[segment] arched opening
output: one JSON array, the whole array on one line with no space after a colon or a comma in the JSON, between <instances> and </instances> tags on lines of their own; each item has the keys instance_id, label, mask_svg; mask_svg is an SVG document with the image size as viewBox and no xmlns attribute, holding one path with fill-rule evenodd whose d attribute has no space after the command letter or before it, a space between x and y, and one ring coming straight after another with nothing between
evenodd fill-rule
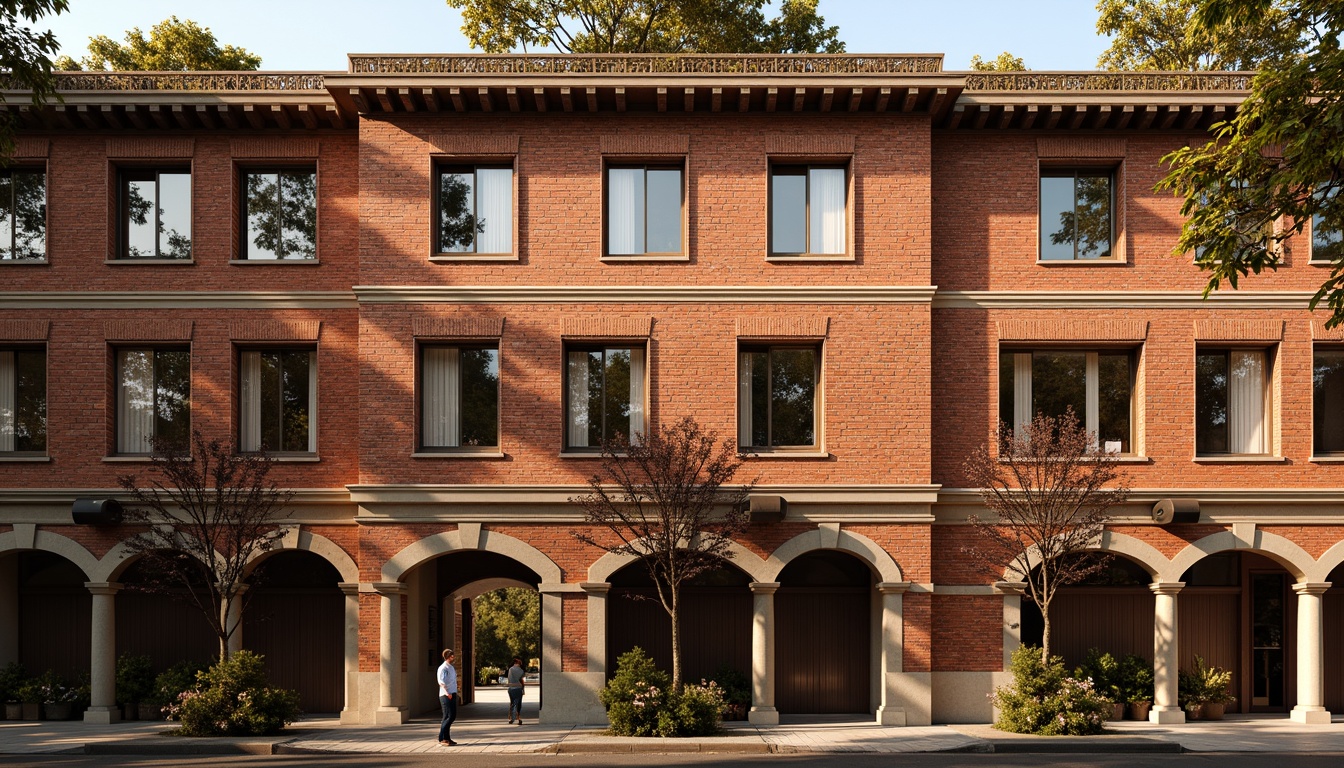
<instances>
[{"instance_id":1,"label":"arched opening","mask_svg":"<svg viewBox=\"0 0 1344 768\"><path fill-rule=\"evenodd\" d=\"M78 566L60 555L43 551L26 551L0 556L0 594L0 620L1 647L0 663L21 662L31 676L52 670L72 682L88 674L91 658L91 617L92 597L85 584L87 577Z\"/></svg>"},{"instance_id":2,"label":"arched opening","mask_svg":"<svg viewBox=\"0 0 1344 768\"><path fill-rule=\"evenodd\" d=\"M1082 583L1061 588L1054 597L1051 606L1051 653L1062 657L1069 666L1080 664L1090 649L1095 648L1117 657L1134 654L1152 661L1154 646L1153 627L1154 597L1148 586L1154 579L1142 565L1123 556L1113 555L1108 558L1104 567ZM1024 597L1021 610L1021 636L1023 644L1040 646L1043 640L1044 622L1039 606ZM1078 556L1091 559L1106 556L1096 553L1083 553Z\"/></svg>"},{"instance_id":3,"label":"arched opening","mask_svg":"<svg viewBox=\"0 0 1344 768\"><path fill-rule=\"evenodd\" d=\"M1323 595L1324 671L1324 707L1334 713L1344 712L1344 563L1330 573L1327 579L1333 586Z\"/></svg>"},{"instance_id":4,"label":"arched opening","mask_svg":"<svg viewBox=\"0 0 1344 768\"><path fill-rule=\"evenodd\" d=\"M830 714L871 713L875 602L873 594L874 575L867 563L844 551L818 550L795 557L779 574L780 587L775 595L775 664L776 706L782 714Z\"/></svg>"},{"instance_id":5,"label":"arched opening","mask_svg":"<svg viewBox=\"0 0 1344 768\"><path fill-rule=\"evenodd\" d=\"M337 713L344 704L344 596L339 587L340 572L320 555L300 550L284 550L271 555L254 571L249 599L242 626L243 647L265 656L268 679L271 685L299 691L301 708L307 713Z\"/></svg>"},{"instance_id":6,"label":"arched opening","mask_svg":"<svg viewBox=\"0 0 1344 768\"><path fill-rule=\"evenodd\" d=\"M713 679L723 670L731 670L741 679L751 679L752 595L749 588L750 577L735 566L724 566L702 574L681 589L680 611L683 681L690 682ZM607 602L607 678L613 677L618 657L636 646L642 648L660 668L671 672L672 665L670 617L659 601L648 569L643 562L634 561L610 576L611 589Z\"/></svg>"},{"instance_id":7,"label":"arched opening","mask_svg":"<svg viewBox=\"0 0 1344 768\"><path fill-rule=\"evenodd\" d=\"M118 579L124 588L116 595L116 649L118 657L125 654L149 657L156 674L183 660L209 665L219 658L219 642L205 615L191 602L185 587L160 585L149 562L138 558L126 568ZM202 565L197 571L198 584L203 586L209 577Z\"/></svg>"}]
</instances>

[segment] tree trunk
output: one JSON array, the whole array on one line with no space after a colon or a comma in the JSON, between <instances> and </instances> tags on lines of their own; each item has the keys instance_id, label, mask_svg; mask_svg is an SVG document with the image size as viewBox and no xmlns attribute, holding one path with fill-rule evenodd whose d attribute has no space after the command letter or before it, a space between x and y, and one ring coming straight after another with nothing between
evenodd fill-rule
<instances>
[{"instance_id":1,"label":"tree trunk","mask_svg":"<svg viewBox=\"0 0 1344 768\"><path fill-rule=\"evenodd\" d=\"M226 661L229 657L229 638L231 634L229 624L229 616L231 605L231 601L225 600L221 602L219 607L220 615L219 625L220 631L218 635L219 647L219 661Z\"/></svg>"},{"instance_id":2,"label":"tree trunk","mask_svg":"<svg viewBox=\"0 0 1344 768\"><path fill-rule=\"evenodd\" d=\"M1048 604L1042 607L1043 626L1042 647L1042 664L1049 664L1050 654L1051 627Z\"/></svg>"},{"instance_id":3,"label":"tree trunk","mask_svg":"<svg viewBox=\"0 0 1344 768\"><path fill-rule=\"evenodd\" d=\"M671 625L672 691L680 691L682 683L681 650L681 636L679 622L679 591L674 589L671 596L672 609L670 613Z\"/></svg>"}]
</instances>

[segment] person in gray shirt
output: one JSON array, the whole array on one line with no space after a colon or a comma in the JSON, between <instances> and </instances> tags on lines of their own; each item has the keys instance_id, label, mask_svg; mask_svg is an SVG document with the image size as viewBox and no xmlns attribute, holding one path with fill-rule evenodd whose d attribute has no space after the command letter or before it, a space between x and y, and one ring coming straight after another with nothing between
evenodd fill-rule
<instances>
[{"instance_id":1,"label":"person in gray shirt","mask_svg":"<svg viewBox=\"0 0 1344 768\"><path fill-rule=\"evenodd\" d=\"M510 706L509 712L510 716L509 723L514 724L516 715L517 725L522 725L521 707L524 690L524 680L525 672L520 658L514 657L512 666L507 670L507 681Z\"/></svg>"}]
</instances>

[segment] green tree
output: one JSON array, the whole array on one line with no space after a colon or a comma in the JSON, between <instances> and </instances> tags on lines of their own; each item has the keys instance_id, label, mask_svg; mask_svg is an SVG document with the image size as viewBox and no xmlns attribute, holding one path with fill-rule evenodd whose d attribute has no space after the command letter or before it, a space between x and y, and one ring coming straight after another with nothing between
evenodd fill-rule
<instances>
[{"instance_id":1,"label":"green tree","mask_svg":"<svg viewBox=\"0 0 1344 768\"><path fill-rule=\"evenodd\" d=\"M566 53L712 53L739 52L743 53L844 52L844 44L837 37L839 27L827 26L817 11L817 0L783 0L776 18L767 18L763 10L767 0L610 0L598 3L591 0L446 0L449 6L463 10L463 29L472 47L493 53L537 47L553 48Z\"/></svg>"},{"instance_id":2,"label":"green tree","mask_svg":"<svg viewBox=\"0 0 1344 768\"><path fill-rule=\"evenodd\" d=\"M1199 18L1198 9L1206 0L1100 0L1097 4L1099 33L1113 38L1110 46L1099 58L1099 67L1115 70L1159 70L1168 71L1213 70L1235 71L1256 69L1266 62L1280 59L1294 48L1295 34L1285 23L1287 15L1278 0L1265 0L1262 13L1246 17L1243 26L1235 27Z\"/></svg>"},{"instance_id":3,"label":"green tree","mask_svg":"<svg viewBox=\"0 0 1344 768\"><path fill-rule=\"evenodd\" d=\"M502 588L479 596L473 602L473 606L476 667L492 666L507 669L515 655L526 661L540 656L540 596L535 590L520 588Z\"/></svg>"},{"instance_id":4,"label":"green tree","mask_svg":"<svg viewBox=\"0 0 1344 768\"><path fill-rule=\"evenodd\" d=\"M66 55L58 58L55 65L62 70L121 71L224 71L257 70L261 63L261 57L240 47L219 44L213 32L191 20L180 21L175 15L151 27L148 39L137 26L125 34L125 44L100 35L89 39L88 54L78 62Z\"/></svg>"},{"instance_id":5,"label":"green tree","mask_svg":"<svg viewBox=\"0 0 1344 768\"><path fill-rule=\"evenodd\" d=\"M978 55L973 55L970 64L971 69L975 71L983 71L1012 72L1027 71L1023 58L1014 56L1009 52L1005 51L994 60L984 60Z\"/></svg>"},{"instance_id":6,"label":"green tree","mask_svg":"<svg viewBox=\"0 0 1344 768\"><path fill-rule=\"evenodd\" d=\"M68 0L0 0L0 70L7 72L3 90L29 91L32 105L38 107L57 97L51 57L60 47L51 31L39 32L24 24L35 24L42 16L59 14L68 10ZM15 114L7 110L0 110L0 161L7 162L14 152ZM0 94L0 105L7 102Z\"/></svg>"},{"instance_id":7,"label":"green tree","mask_svg":"<svg viewBox=\"0 0 1344 768\"><path fill-rule=\"evenodd\" d=\"M1311 300L1313 310L1323 301L1330 310L1329 327L1344 323L1344 248L1338 247L1344 227L1344 197L1338 194L1344 179L1344 55L1339 43L1344 30L1344 4L1330 0L1199 0L1194 21L1205 34L1228 29L1229 34L1246 35L1261 27L1264 17L1281 14L1280 34L1293 42L1286 55L1269 60L1252 82L1250 93L1232 120L1215 126L1211 140L1179 149L1163 158L1171 170L1158 186L1183 198L1182 213L1187 217L1175 251L1194 254L1197 265L1207 273L1206 295L1226 283L1235 290L1241 277L1279 267L1286 252L1286 241L1311 226L1317 247L1313 257L1331 263L1332 269Z\"/></svg>"}]
</instances>

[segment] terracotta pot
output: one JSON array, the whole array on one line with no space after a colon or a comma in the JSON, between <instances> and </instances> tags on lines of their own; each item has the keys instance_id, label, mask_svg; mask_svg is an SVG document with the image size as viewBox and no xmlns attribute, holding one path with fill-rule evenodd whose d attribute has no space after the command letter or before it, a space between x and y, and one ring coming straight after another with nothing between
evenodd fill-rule
<instances>
[{"instance_id":1,"label":"terracotta pot","mask_svg":"<svg viewBox=\"0 0 1344 768\"><path fill-rule=\"evenodd\" d=\"M1206 719L1205 710L1206 705L1202 704L1188 704L1185 708L1186 716L1188 721L1198 721Z\"/></svg>"},{"instance_id":2,"label":"terracotta pot","mask_svg":"<svg viewBox=\"0 0 1344 768\"><path fill-rule=\"evenodd\" d=\"M122 719L125 721L133 721L138 720L138 704L132 703L129 703L122 705Z\"/></svg>"},{"instance_id":3,"label":"terracotta pot","mask_svg":"<svg viewBox=\"0 0 1344 768\"><path fill-rule=\"evenodd\" d=\"M5 703L4 710L5 719L10 720L22 720L22 703Z\"/></svg>"},{"instance_id":4,"label":"terracotta pot","mask_svg":"<svg viewBox=\"0 0 1344 768\"><path fill-rule=\"evenodd\" d=\"M35 703L21 703L22 711L22 719L26 721L35 721L41 719L41 704Z\"/></svg>"},{"instance_id":5,"label":"terracotta pot","mask_svg":"<svg viewBox=\"0 0 1344 768\"><path fill-rule=\"evenodd\" d=\"M1224 719L1226 707L1226 703L1214 703L1210 702L1203 705L1203 714L1205 719L1210 720L1220 720Z\"/></svg>"},{"instance_id":6,"label":"terracotta pot","mask_svg":"<svg viewBox=\"0 0 1344 768\"><path fill-rule=\"evenodd\" d=\"M1146 721L1149 717L1149 713L1152 705L1151 701L1141 701L1139 702L1130 702L1128 711L1130 720Z\"/></svg>"},{"instance_id":7,"label":"terracotta pot","mask_svg":"<svg viewBox=\"0 0 1344 768\"><path fill-rule=\"evenodd\" d=\"M44 705L46 719L51 720L67 720L71 717L73 706L71 702L59 702L57 703L49 703Z\"/></svg>"},{"instance_id":8,"label":"terracotta pot","mask_svg":"<svg viewBox=\"0 0 1344 768\"><path fill-rule=\"evenodd\" d=\"M162 720L161 708L155 704L141 702L138 706L138 716L141 721L155 721Z\"/></svg>"},{"instance_id":9,"label":"terracotta pot","mask_svg":"<svg viewBox=\"0 0 1344 768\"><path fill-rule=\"evenodd\" d=\"M1109 719L1113 721L1119 721L1124 720L1126 711L1126 705L1123 703L1117 702L1112 704L1112 711L1111 716Z\"/></svg>"}]
</instances>

